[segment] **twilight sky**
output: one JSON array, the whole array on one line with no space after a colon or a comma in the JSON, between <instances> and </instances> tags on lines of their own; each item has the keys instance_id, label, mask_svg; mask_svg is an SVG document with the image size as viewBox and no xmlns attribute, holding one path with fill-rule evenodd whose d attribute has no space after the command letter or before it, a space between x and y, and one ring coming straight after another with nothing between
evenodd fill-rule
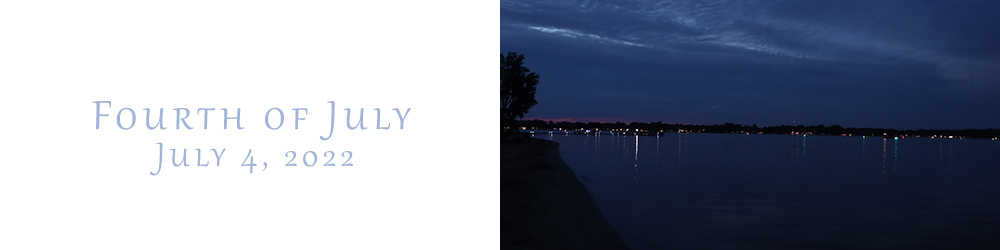
<instances>
[{"instance_id":1,"label":"twilight sky","mask_svg":"<svg viewBox=\"0 0 1000 250\"><path fill-rule=\"evenodd\" d=\"M1000 1L706 1L500 1L500 53L512 51L525 55L525 65L541 76L536 96L539 103L524 118L545 120L649 122L708 124L735 123L765 126L789 124L916 129L1000 128Z\"/></svg>"}]
</instances>

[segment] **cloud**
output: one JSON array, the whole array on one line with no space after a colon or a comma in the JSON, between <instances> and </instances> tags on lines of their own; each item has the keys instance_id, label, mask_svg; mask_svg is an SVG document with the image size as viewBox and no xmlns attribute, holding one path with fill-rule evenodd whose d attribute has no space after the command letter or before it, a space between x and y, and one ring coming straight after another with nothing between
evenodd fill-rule
<instances>
[{"instance_id":1,"label":"cloud","mask_svg":"<svg viewBox=\"0 0 1000 250\"><path fill-rule=\"evenodd\" d=\"M980 119L962 118L947 122L916 117L920 110L961 110L953 114L957 117L996 116L975 106L1000 104L1000 50L1000 19L993 18L993 13L1000 12L1000 3L987 2L849 1L823 2L801 1L719 1L501 1L501 48L529 51L543 57L535 59L539 69L549 69L557 73L541 74L550 84L575 91L558 95L580 106L590 105L592 111L616 117L628 116L598 107L608 103L616 105L649 105L654 113L684 115L682 110L657 106L656 98L635 98L627 102L621 98L593 98L589 105L586 98L605 86L621 87L624 96L656 96L700 106L734 107L731 112L751 114L786 105L801 106L786 113L788 117L815 116L810 110L837 108L835 104L846 105L855 112L826 111L829 115L844 114L829 119L855 120L868 126L883 124L925 124L913 126L953 126L971 122L977 126L992 123L1000 124L1000 118ZM876 115L864 118L853 118L848 115L883 106L901 110L893 114L915 114L898 119L883 119ZM771 112L756 116L777 120L793 120ZM703 114L687 114L691 119L727 119ZM934 104L920 96L934 96ZM589 116L574 110L574 116ZM563 98L551 102L570 102Z\"/></svg>"},{"instance_id":2,"label":"cloud","mask_svg":"<svg viewBox=\"0 0 1000 250\"><path fill-rule=\"evenodd\" d=\"M603 43L604 42L609 42L615 44L621 44L625 45L641 47L645 47L645 45L635 43L627 41L609 38L593 34L588 34L570 30L566 29L541 27L532 26L528 27L533 30L536 30L541 32L560 35L572 38L588 39Z\"/></svg>"}]
</instances>

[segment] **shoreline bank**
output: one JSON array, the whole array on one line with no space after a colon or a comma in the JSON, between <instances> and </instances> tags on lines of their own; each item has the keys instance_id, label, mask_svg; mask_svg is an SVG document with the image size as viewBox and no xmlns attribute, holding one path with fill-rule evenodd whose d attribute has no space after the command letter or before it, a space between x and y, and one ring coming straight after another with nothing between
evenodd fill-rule
<instances>
[{"instance_id":1,"label":"shoreline bank","mask_svg":"<svg viewBox=\"0 0 1000 250\"><path fill-rule=\"evenodd\" d=\"M539 139L532 139L522 142L501 142L501 248L520 249L628 249L620 233L612 228L601 213L590 193L567 164L562 160L558 150L558 143Z\"/></svg>"}]
</instances>

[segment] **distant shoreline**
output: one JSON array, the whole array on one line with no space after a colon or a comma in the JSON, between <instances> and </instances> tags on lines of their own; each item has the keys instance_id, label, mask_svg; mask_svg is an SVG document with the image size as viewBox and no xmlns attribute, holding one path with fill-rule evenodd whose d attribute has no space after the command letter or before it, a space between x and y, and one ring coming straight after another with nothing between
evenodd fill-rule
<instances>
[{"instance_id":1,"label":"distant shoreline","mask_svg":"<svg viewBox=\"0 0 1000 250\"><path fill-rule=\"evenodd\" d=\"M730 123L712 125L670 124L658 122L649 123L635 122L630 123L572 122L560 122L537 120L517 120L512 124L523 130L551 130L568 131L574 133L597 132L636 135L653 135L665 133L711 133L764 134L797 134L843 136L879 136L898 137L959 138L1000 139L1000 129L970 129L952 130L920 129L916 130L910 129L903 130L895 129L842 127L838 125L794 126L788 125L759 127L755 124L751 125L734 124Z\"/></svg>"},{"instance_id":2,"label":"distant shoreline","mask_svg":"<svg viewBox=\"0 0 1000 250\"><path fill-rule=\"evenodd\" d=\"M522 142L501 142L501 248L518 249L628 249L620 234L611 227L601 213L589 191L578 179L570 167L561 159L558 149L558 143L539 139L532 139Z\"/></svg>"}]
</instances>

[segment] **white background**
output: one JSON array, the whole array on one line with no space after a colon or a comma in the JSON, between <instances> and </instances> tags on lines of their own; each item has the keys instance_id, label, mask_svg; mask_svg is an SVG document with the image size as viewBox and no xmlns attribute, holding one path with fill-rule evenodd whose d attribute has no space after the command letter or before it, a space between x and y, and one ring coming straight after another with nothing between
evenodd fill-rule
<instances>
[{"instance_id":1,"label":"white background","mask_svg":"<svg viewBox=\"0 0 1000 250\"><path fill-rule=\"evenodd\" d=\"M0 134L0 249L60 248L163 249L211 248L242 249L374 248L381 249L474 249L497 247L498 183L496 74L499 18L497 1L199 1L6 1L0 4ZM144 108L163 109L167 130L146 130ZM283 128L273 131L264 127L264 113L271 108L282 108L286 119ZM115 123L118 111L127 107L137 112L135 128L122 130ZM352 119L364 107L366 130L347 130L344 108L352 108ZM222 108L241 109L242 131L230 120L228 130L222 129ZM187 122L196 129L176 129L174 108L189 108L192 113ZM188 150L188 167L173 167L169 149ZM318 139L329 131L330 108L327 101L337 101L334 138L328 141ZM305 151L316 151L320 161L312 168L301 163ZM382 123L391 122L390 130L375 130L375 108L382 108ZM258 166L251 175L249 168L240 166L250 148ZM293 107L310 109L295 131ZM102 107L101 129L95 129L96 101L112 101ZM158 176L148 174L158 168L159 142L164 143L164 166ZM393 108L411 109L401 130ZM323 166L326 150L336 151L335 167ZM297 151L297 167L287 167L285 151ZM342 166L341 151L353 151L350 168ZM208 117L208 130L197 108L215 108ZM218 168L211 149L227 149ZM196 166L196 149L202 149L202 162L212 160L209 167ZM122 122L132 123L127 111Z\"/></svg>"}]
</instances>

